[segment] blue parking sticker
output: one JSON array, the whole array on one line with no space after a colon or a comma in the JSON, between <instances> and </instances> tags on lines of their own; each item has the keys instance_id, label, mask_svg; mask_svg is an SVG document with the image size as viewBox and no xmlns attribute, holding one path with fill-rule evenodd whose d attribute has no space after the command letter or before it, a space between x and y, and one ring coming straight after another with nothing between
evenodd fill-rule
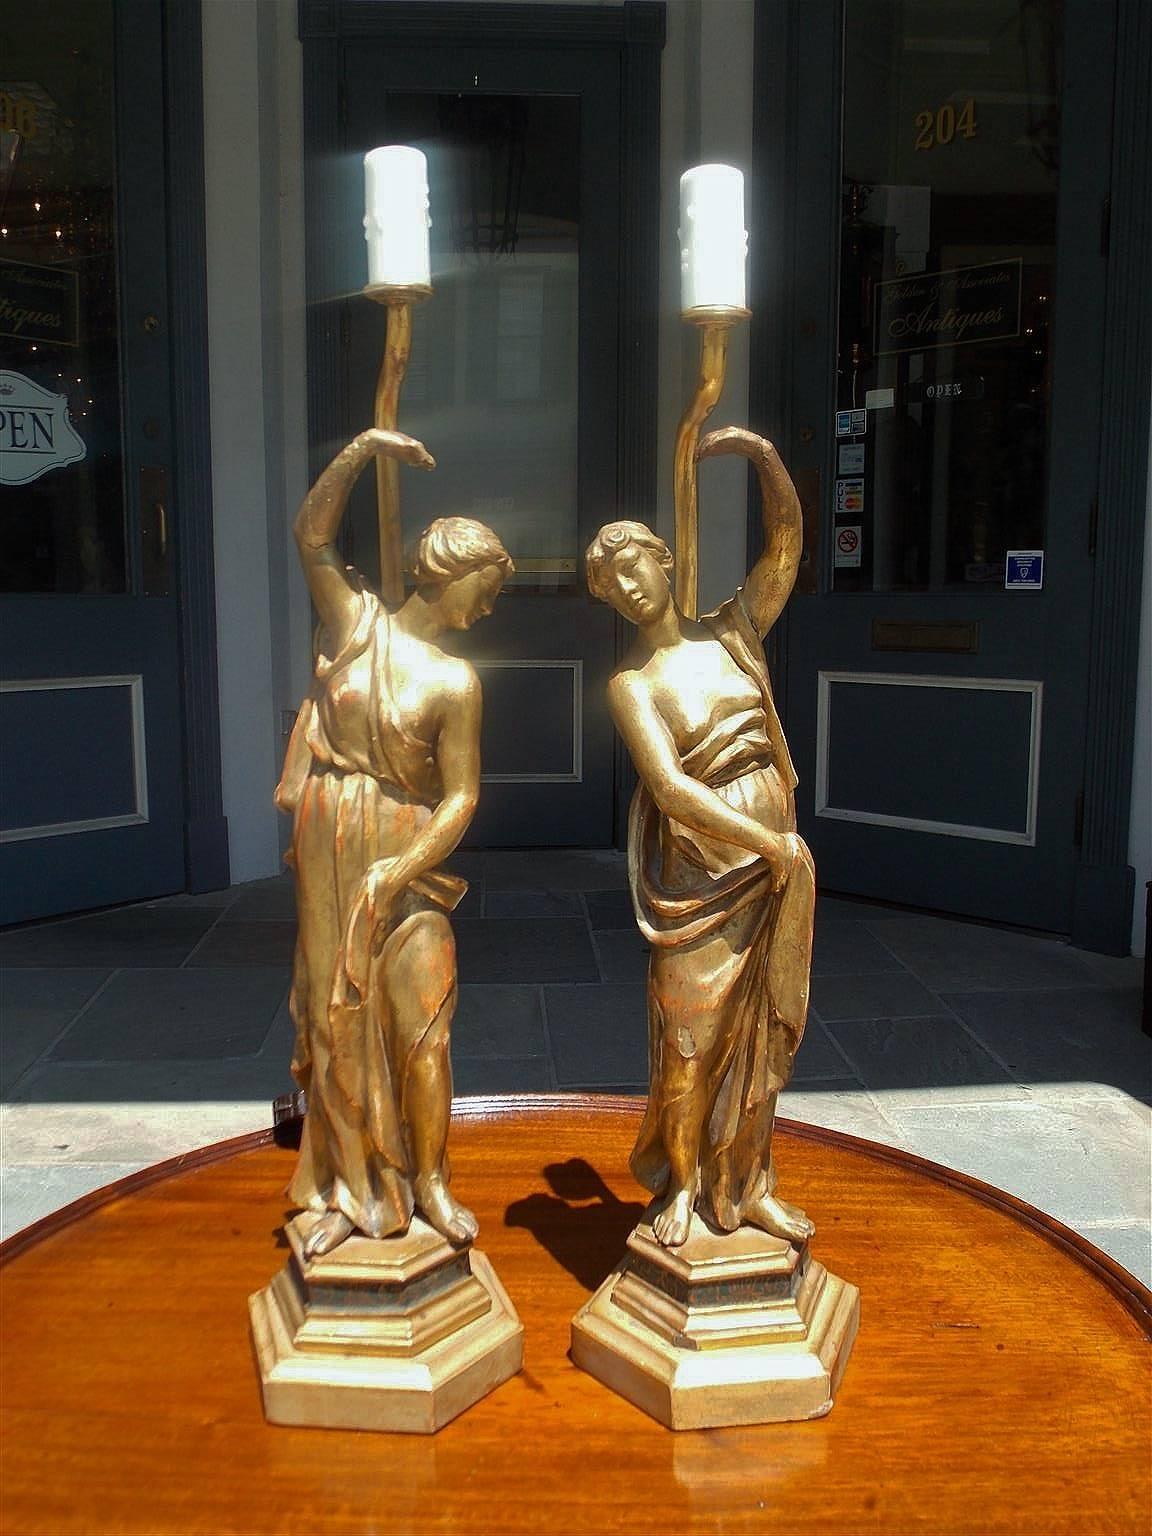
<instances>
[{"instance_id":1,"label":"blue parking sticker","mask_svg":"<svg viewBox=\"0 0 1152 1536\"><path fill-rule=\"evenodd\" d=\"M1027 589L1040 590L1043 586L1044 550L1008 550L1006 554L1005 589Z\"/></svg>"}]
</instances>

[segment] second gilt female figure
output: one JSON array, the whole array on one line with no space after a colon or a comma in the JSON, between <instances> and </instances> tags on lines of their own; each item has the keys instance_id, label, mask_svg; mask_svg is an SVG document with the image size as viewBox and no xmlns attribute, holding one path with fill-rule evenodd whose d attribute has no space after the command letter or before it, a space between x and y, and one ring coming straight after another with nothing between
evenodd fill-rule
<instances>
[{"instance_id":1,"label":"second gilt female figure","mask_svg":"<svg viewBox=\"0 0 1152 1536\"><path fill-rule=\"evenodd\" d=\"M676 1248L687 1240L694 1210L723 1232L749 1224L800 1245L814 1230L803 1212L777 1198L771 1143L778 1095L789 1079L807 1011L815 883L811 855L796 831L793 766L778 718L761 642L781 612L794 585L801 549L801 514L793 484L771 445L743 429L727 428L702 440L697 457L733 452L750 458L758 471L764 510L764 551L739 592L699 622L681 614L670 589L671 552L642 523L616 522L602 528L587 553L588 587L637 627L635 642L609 683L609 706L640 777L630 814L629 848L632 895L639 927L652 946L648 987L650 1091L646 1115L632 1157L633 1172L658 1197L652 1230L663 1245Z\"/></svg>"}]
</instances>

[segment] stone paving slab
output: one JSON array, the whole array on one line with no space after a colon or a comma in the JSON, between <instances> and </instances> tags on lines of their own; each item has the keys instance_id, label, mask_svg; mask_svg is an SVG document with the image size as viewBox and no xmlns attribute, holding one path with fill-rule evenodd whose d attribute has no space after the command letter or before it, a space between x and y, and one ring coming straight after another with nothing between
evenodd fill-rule
<instances>
[{"instance_id":1,"label":"stone paving slab","mask_svg":"<svg viewBox=\"0 0 1152 1536\"><path fill-rule=\"evenodd\" d=\"M810 1006L824 1022L852 1019L923 1017L938 1015L944 1012L938 997L907 971L900 970L853 975L812 975Z\"/></svg>"},{"instance_id":2,"label":"stone paving slab","mask_svg":"<svg viewBox=\"0 0 1152 1536\"><path fill-rule=\"evenodd\" d=\"M0 971L0 1095L6 1095L28 1068L47 1051L114 973L106 969L50 969L31 968Z\"/></svg>"},{"instance_id":3,"label":"stone paving slab","mask_svg":"<svg viewBox=\"0 0 1152 1536\"><path fill-rule=\"evenodd\" d=\"M469 985L460 985L457 1010L451 1033L453 1057L518 1059L547 1056L542 991L540 985L514 984Z\"/></svg>"},{"instance_id":4,"label":"stone paving slab","mask_svg":"<svg viewBox=\"0 0 1152 1536\"><path fill-rule=\"evenodd\" d=\"M513 1058L459 1057L453 1053L453 1089L456 1096L538 1092L545 1092L555 1087L548 1058L544 1056Z\"/></svg>"},{"instance_id":5,"label":"stone paving slab","mask_svg":"<svg viewBox=\"0 0 1152 1536\"><path fill-rule=\"evenodd\" d=\"M558 1085L563 1088L608 1088L627 1084L647 1088L647 1050L646 995L642 983L586 986L554 985L544 988L547 1025Z\"/></svg>"},{"instance_id":6,"label":"stone paving slab","mask_svg":"<svg viewBox=\"0 0 1152 1536\"><path fill-rule=\"evenodd\" d=\"M584 918L585 910L579 892L572 891L524 890L503 891L493 890L485 893L483 916L489 918L566 917Z\"/></svg>"},{"instance_id":7,"label":"stone paving slab","mask_svg":"<svg viewBox=\"0 0 1152 1536\"><path fill-rule=\"evenodd\" d=\"M0 967L51 967L70 968L181 965L219 918L219 908L133 906L82 918L27 926L0 933Z\"/></svg>"},{"instance_id":8,"label":"stone paving slab","mask_svg":"<svg viewBox=\"0 0 1152 1536\"><path fill-rule=\"evenodd\" d=\"M1069 989L1049 991L945 993L942 1000L1018 1079L1033 1084L1037 1093L1080 1096L1094 1088L1152 1102L1152 1044L1140 1029L1141 994L1136 990Z\"/></svg>"},{"instance_id":9,"label":"stone paving slab","mask_svg":"<svg viewBox=\"0 0 1152 1536\"><path fill-rule=\"evenodd\" d=\"M866 922L867 926L904 966L928 986L938 990L1022 990L1091 984L1095 977L1090 967L1062 942L974 924L920 916Z\"/></svg>"},{"instance_id":10,"label":"stone paving slab","mask_svg":"<svg viewBox=\"0 0 1152 1536\"><path fill-rule=\"evenodd\" d=\"M249 966L245 968L155 969L118 970L79 1019L53 1046L48 1057L53 1061L211 1060L259 1053L289 986L288 967Z\"/></svg>"},{"instance_id":11,"label":"stone paving slab","mask_svg":"<svg viewBox=\"0 0 1152 1536\"><path fill-rule=\"evenodd\" d=\"M149 1163L132 1161L48 1166L5 1166L3 1172L3 1199L0 1203L0 1241L85 1195L138 1171Z\"/></svg>"},{"instance_id":12,"label":"stone paving slab","mask_svg":"<svg viewBox=\"0 0 1152 1536\"><path fill-rule=\"evenodd\" d=\"M231 921L231 910L204 937L184 963L191 967L216 967L291 966L295 947L296 921L275 919Z\"/></svg>"},{"instance_id":13,"label":"stone paving slab","mask_svg":"<svg viewBox=\"0 0 1152 1536\"><path fill-rule=\"evenodd\" d=\"M627 929L598 930L594 932L593 937L601 974L605 983L646 983L649 961L649 945L634 925Z\"/></svg>"},{"instance_id":14,"label":"stone paving slab","mask_svg":"<svg viewBox=\"0 0 1152 1536\"><path fill-rule=\"evenodd\" d=\"M813 976L862 975L878 972L903 972L905 968L888 947L870 932L863 923L840 920L822 920L815 930L811 970Z\"/></svg>"},{"instance_id":15,"label":"stone paving slab","mask_svg":"<svg viewBox=\"0 0 1152 1536\"><path fill-rule=\"evenodd\" d=\"M955 1017L945 1016L830 1021L825 1026L859 1078L870 1091L895 1092L902 1102L930 1099L938 1103L968 1100L985 1101L992 1097L1025 1099L1030 1095Z\"/></svg>"},{"instance_id":16,"label":"stone paving slab","mask_svg":"<svg viewBox=\"0 0 1152 1536\"><path fill-rule=\"evenodd\" d=\"M1138 1222L1109 1224L1076 1223L1075 1231L1118 1261L1147 1286L1152 1288L1152 1234L1147 1224Z\"/></svg>"},{"instance_id":17,"label":"stone paving slab","mask_svg":"<svg viewBox=\"0 0 1152 1536\"><path fill-rule=\"evenodd\" d=\"M547 917L543 918L505 918L456 920L453 925L456 938L459 977L462 984L497 983L595 982L599 979L590 933L584 918Z\"/></svg>"},{"instance_id":18,"label":"stone paving slab","mask_svg":"<svg viewBox=\"0 0 1152 1536\"><path fill-rule=\"evenodd\" d=\"M1148 1222L1152 1214L1148 1173L1149 1111L1132 1101L1115 1099L1081 1104L1016 1103L942 1104L921 1107L885 1106L885 1112L906 1147L924 1157L960 1169L1012 1193L1074 1227L1078 1222Z\"/></svg>"},{"instance_id":19,"label":"stone paving slab","mask_svg":"<svg viewBox=\"0 0 1152 1536\"><path fill-rule=\"evenodd\" d=\"M825 1026L815 1017L810 1015L795 1059L793 1083L816 1082L855 1076L843 1052L838 1046ZM854 1086L864 1086L856 1080Z\"/></svg>"}]
</instances>

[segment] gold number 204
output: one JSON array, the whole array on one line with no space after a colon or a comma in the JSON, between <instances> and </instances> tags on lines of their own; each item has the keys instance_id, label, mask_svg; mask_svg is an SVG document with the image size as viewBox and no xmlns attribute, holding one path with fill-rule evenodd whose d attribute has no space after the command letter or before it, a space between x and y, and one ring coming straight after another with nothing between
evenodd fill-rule
<instances>
[{"instance_id":1,"label":"gold number 204","mask_svg":"<svg viewBox=\"0 0 1152 1536\"><path fill-rule=\"evenodd\" d=\"M957 137L972 139L977 136L977 125L974 99L969 98L960 105L959 112L953 102L944 103L934 111L926 110L917 113L915 120L916 127L915 150L923 151L950 144Z\"/></svg>"}]
</instances>

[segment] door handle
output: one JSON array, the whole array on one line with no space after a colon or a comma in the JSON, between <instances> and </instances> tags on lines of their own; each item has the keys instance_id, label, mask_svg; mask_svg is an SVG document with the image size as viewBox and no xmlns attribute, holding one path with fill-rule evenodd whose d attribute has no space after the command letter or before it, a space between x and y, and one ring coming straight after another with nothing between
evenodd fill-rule
<instances>
[{"instance_id":1,"label":"door handle","mask_svg":"<svg viewBox=\"0 0 1152 1536\"><path fill-rule=\"evenodd\" d=\"M141 592L147 596L168 596L170 591L169 548L166 489L167 485L167 469L162 466L141 466L139 477L140 534L141 554Z\"/></svg>"}]
</instances>

